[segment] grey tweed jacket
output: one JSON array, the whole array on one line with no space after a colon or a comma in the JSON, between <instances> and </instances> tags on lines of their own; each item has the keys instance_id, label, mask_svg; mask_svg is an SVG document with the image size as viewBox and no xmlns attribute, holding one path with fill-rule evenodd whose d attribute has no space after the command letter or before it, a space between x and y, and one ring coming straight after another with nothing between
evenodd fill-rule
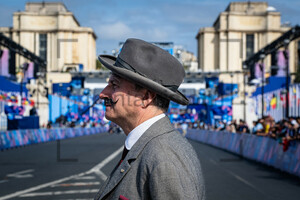
<instances>
[{"instance_id":1,"label":"grey tweed jacket","mask_svg":"<svg viewBox=\"0 0 300 200\"><path fill-rule=\"evenodd\" d=\"M146 199L168 200L168 199L199 200L205 199L205 190L203 177L200 164L197 156L193 148L187 140L175 130L167 117L164 117L152 125L141 137L135 144L129 152L122 163L114 169L95 197L95 199L129 199L131 200Z\"/></svg>"}]
</instances>

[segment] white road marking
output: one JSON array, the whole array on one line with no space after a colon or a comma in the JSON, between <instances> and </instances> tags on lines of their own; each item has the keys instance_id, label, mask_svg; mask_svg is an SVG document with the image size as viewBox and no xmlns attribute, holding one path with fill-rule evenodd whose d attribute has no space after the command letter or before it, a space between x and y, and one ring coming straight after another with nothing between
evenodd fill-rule
<instances>
[{"instance_id":1,"label":"white road marking","mask_svg":"<svg viewBox=\"0 0 300 200\"><path fill-rule=\"evenodd\" d=\"M53 187L65 187L80 186L87 186L96 185L100 185L100 182L74 182L72 183L63 183L55 185L50 186Z\"/></svg>"},{"instance_id":2,"label":"white road marking","mask_svg":"<svg viewBox=\"0 0 300 200\"><path fill-rule=\"evenodd\" d=\"M249 186L253 189L262 194L266 196L270 196L268 195L263 191L259 189L253 185L252 184L241 177L232 172L228 170L224 170L226 171L240 181Z\"/></svg>"},{"instance_id":3,"label":"white road marking","mask_svg":"<svg viewBox=\"0 0 300 200\"><path fill-rule=\"evenodd\" d=\"M73 194L79 194L90 193L94 193L98 192L98 189L88 189L86 190L75 190L61 191L47 192L43 192L29 193L21 195L20 197L29 197L46 196L60 195Z\"/></svg>"},{"instance_id":4,"label":"white road marking","mask_svg":"<svg viewBox=\"0 0 300 200\"><path fill-rule=\"evenodd\" d=\"M0 184L8 181L6 180L0 180Z\"/></svg>"},{"instance_id":5,"label":"white road marking","mask_svg":"<svg viewBox=\"0 0 300 200\"><path fill-rule=\"evenodd\" d=\"M105 181L108 177L99 169L100 170L93 172L101 178L101 179Z\"/></svg>"},{"instance_id":6,"label":"white road marking","mask_svg":"<svg viewBox=\"0 0 300 200\"><path fill-rule=\"evenodd\" d=\"M107 178L107 177L101 170L102 166L103 167L112 160L119 154L122 152L124 147L123 146L121 147L107 158L103 161L97 165L95 166L86 173L94 173L99 176L102 180L106 180Z\"/></svg>"},{"instance_id":7,"label":"white road marking","mask_svg":"<svg viewBox=\"0 0 300 200\"><path fill-rule=\"evenodd\" d=\"M244 179L237 175L227 170L229 173L237 179L249 186L255 189L255 186L250 183Z\"/></svg>"},{"instance_id":8,"label":"white road marking","mask_svg":"<svg viewBox=\"0 0 300 200\"><path fill-rule=\"evenodd\" d=\"M212 159L209 159L210 162L216 165L218 165L218 163Z\"/></svg>"},{"instance_id":9,"label":"white road marking","mask_svg":"<svg viewBox=\"0 0 300 200\"><path fill-rule=\"evenodd\" d=\"M9 174L5 175L8 177L21 178L29 178L34 176L31 174L27 174L25 173L29 173L34 171L34 169L27 169L29 170L25 170Z\"/></svg>"},{"instance_id":10,"label":"white road marking","mask_svg":"<svg viewBox=\"0 0 300 200\"><path fill-rule=\"evenodd\" d=\"M76 179L83 176L88 175L92 173L97 173L103 167L112 160L120 153L121 153L124 147L122 146L116 151L100 163L88 171L67 177L54 181L36 186L10 194L0 197L0 200L5 200L11 198L17 197L31 192L55 185L65 181L67 181L71 179ZM95 191L98 192L98 191L99 190Z\"/></svg>"},{"instance_id":11,"label":"white road marking","mask_svg":"<svg viewBox=\"0 0 300 200\"><path fill-rule=\"evenodd\" d=\"M100 163L99 164L95 166L86 173L89 173L99 171L99 170L112 160L119 154L122 152L124 147L123 146L121 147L116 151Z\"/></svg>"},{"instance_id":12,"label":"white road marking","mask_svg":"<svg viewBox=\"0 0 300 200\"><path fill-rule=\"evenodd\" d=\"M97 178L94 176L86 176L82 177L78 177L74 179L81 180L91 180Z\"/></svg>"}]
</instances>

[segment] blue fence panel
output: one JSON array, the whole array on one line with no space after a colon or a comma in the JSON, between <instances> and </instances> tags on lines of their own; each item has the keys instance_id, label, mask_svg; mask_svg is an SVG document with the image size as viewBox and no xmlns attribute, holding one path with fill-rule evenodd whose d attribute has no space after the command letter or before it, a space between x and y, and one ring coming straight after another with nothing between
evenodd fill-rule
<instances>
[{"instance_id":1,"label":"blue fence panel","mask_svg":"<svg viewBox=\"0 0 300 200\"><path fill-rule=\"evenodd\" d=\"M249 159L254 160L267 165L272 166L283 171L293 174L300 177L300 143L294 143L284 152L281 144L277 141L273 139L267 137L263 137L254 135L244 134L239 134L220 131L218 132L214 131L200 130L190 129L192 130L188 130L186 137L190 139L198 141L218 147L229 151Z\"/></svg>"},{"instance_id":2,"label":"blue fence panel","mask_svg":"<svg viewBox=\"0 0 300 200\"><path fill-rule=\"evenodd\" d=\"M76 137L106 132L108 131L107 128L103 127L93 127L89 128L67 128L45 129L36 129L18 130L6 131L0 132L0 150L2 150L16 147L45 142Z\"/></svg>"}]
</instances>

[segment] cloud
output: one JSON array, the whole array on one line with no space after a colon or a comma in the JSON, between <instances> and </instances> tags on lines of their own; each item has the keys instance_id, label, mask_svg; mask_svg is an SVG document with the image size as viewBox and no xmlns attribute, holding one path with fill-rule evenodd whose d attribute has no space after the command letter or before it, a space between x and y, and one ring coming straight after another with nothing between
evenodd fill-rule
<instances>
[{"instance_id":1,"label":"cloud","mask_svg":"<svg viewBox=\"0 0 300 200\"><path fill-rule=\"evenodd\" d=\"M121 40L131 35L132 35L133 31L125 24L121 22L116 22L112 24L104 24L99 26L96 31L100 38L102 39L117 40Z\"/></svg>"},{"instance_id":2,"label":"cloud","mask_svg":"<svg viewBox=\"0 0 300 200\"><path fill-rule=\"evenodd\" d=\"M161 27L145 26L143 27L139 25L141 24L132 24L128 25L122 22L119 21L111 24L105 24L101 25L96 29L96 33L102 41L103 40L116 40L121 41L131 37L141 38L147 40L157 40L155 41L166 39L168 38L168 27Z\"/></svg>"}]
</instances>

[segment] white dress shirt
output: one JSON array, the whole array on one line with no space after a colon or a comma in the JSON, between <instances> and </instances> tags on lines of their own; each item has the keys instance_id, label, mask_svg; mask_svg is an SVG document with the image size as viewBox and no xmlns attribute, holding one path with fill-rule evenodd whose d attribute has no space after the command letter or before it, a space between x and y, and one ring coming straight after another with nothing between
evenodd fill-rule
<instances>
[{"instance_id":1,"label":"white dress shirt","mask_svg":"<svg viewBox=\"0 0 300 200\"><path fill-rule=\"evenodd\" d=\"M144 133L147 129L157 121L165 116L164 112L163 114L158 115L146 121L139 125L130 132L126 138L125 142L125 146L127 150L130 150L132 147Z\"/></svg>"}]
</instances>

